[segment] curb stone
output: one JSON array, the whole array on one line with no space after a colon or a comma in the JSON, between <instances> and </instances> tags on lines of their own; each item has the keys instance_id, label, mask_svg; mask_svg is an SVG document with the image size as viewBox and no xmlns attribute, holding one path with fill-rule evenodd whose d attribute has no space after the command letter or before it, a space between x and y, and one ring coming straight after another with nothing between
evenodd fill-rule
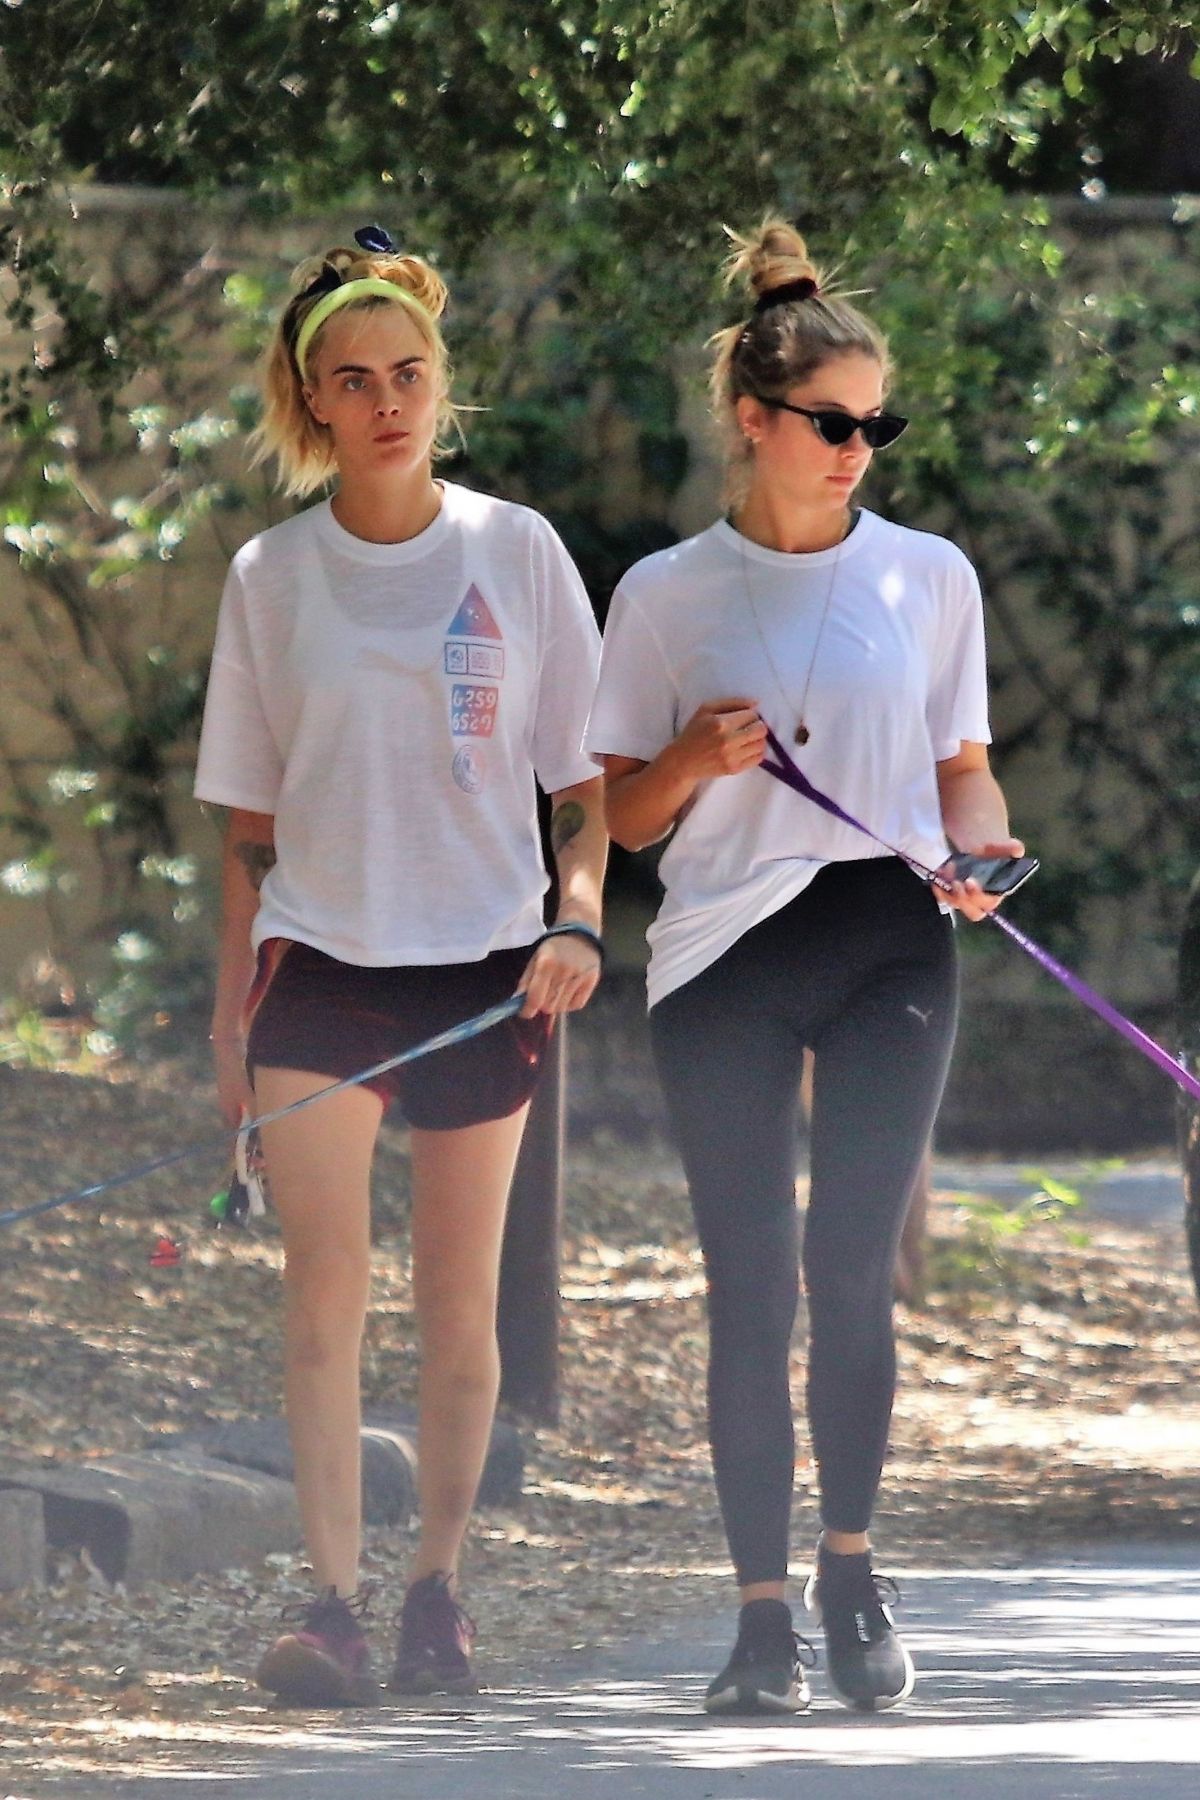
<instances>
[{"instance_id":1,"label":"curb stone","mask_svg":"<svg viewBox=\"0 0 1200 1800\"><path fill-rule=\"evenodd\" d=\"M407 1523L417 1508L418 1445L416 1409L398 1407L366 1411L362 1433L362 1483L364 1520L370 1524ZM276 1417L228 1422L183 1441L208 1456L241 1468L254 1469L290 1482L293 1477L292 1452L284 1419ZM479 1506L511 1504L521 1497L526 1449L518 1430L504 1421L494 1423L478 1497Z\"/></svg>"},{"instance_id":2,"label":"curb stone","mask_svg":"<svg viewBox=\"0 0 1200 1800\"><path fill-rule=\"evenodd\" d=\"M299 1517L292 1485L254 1471L237 1469L183 1445L168 1451L114 1456L84 1463L38 1466L0 1460L0 1500L13 1489L42 1498L46 1545L51 1549L86 1550L106 1579L132 1587L153 1581L179 1580L260 1559L270 1551L293 1548L299 1536Z\"/></svg>"},{"instance_id":3,"label":"curb stone","mask_svg":"<svg viewBox=\"0 0 1200 1800\"><path fill-rule=\"evenodd\" d=\"M254 1563L272 1551L293 1550L301 1537L285 1421L272 1418L222 1424L193 1439L165 1438L143 1453L45 1465L0 1458L0 1590L43 1581L46 1550L86 1551L107 1580L131 1587ZM371 1523L407 1522L416 1509L417 1465L415 1411L401 1408L368 1413L363 1430L364 1517ZM511 1503L521 1495L525 1450L516 1428L502 1421L494 1426L479 1497L482 1506Z\"/></svg>"},{"instance_id":4,"label":"curb stone","mask_svg":"<svg viewBox=\"0 0 1200 1800\"><path fill-rule=\"evenodd\" d=\"M364 1521L369 1524L407 1523L417 1507L417 1453L414 1439L400 1428L364 1425L362 1436L362 1496ZM285 1421L280 1418L236 1420L205 1431L182 1445L231 1467L256 1471L290 1483L293 1479L293 1458Z\"/></svg>"}]
</instances>

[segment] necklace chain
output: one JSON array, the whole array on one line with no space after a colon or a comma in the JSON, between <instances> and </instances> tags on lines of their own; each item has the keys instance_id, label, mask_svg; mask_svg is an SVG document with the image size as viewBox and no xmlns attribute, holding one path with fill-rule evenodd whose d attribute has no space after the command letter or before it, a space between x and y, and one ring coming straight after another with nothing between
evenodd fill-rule
<instances>
[{"instance_id":1,"label":"necklace chain","mask_svg":"<svg viewBox=\"0 0 1200 1800\"><path fill-rule=\"evenodd\" d=\"M837 543L813 648L807 668L793 741L802 747L808 743L811 735L806 719L809 692L835 588L841 552L854 523L852 516L843 534ZM763 652L785 707L790 712L792 704L767 640L754 600L749 575L749 561L744 547L739 540L739 558L748 609Z\"/></svg>"}]
</instances>

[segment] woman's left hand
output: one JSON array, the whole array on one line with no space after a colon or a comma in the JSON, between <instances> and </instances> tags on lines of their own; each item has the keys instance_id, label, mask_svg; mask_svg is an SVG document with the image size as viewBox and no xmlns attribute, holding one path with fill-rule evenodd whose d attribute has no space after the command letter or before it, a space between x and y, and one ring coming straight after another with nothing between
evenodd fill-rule
<instances>
[{"instance_id":1,"label":"woman's left hand","mask_svg":"<svg viewBox=\"0 0 1200 1800\"><path fill-rule=\"evenodd\" d=\"M602 964L599 949L581 935L565 934L544 940L536 949L517 988L517 992L526 994L526 1002L520 1016L530 1018L542 1013L553 1016L581 1009L587 1003L599 982Z\"/></svg>"},{"instance_id":2,"label":"woman's left hand","mask_svg":"<svg viewBox=\"0 0 1200 1800\"><path fill-rule=\"evenodd\" d=\"M963 913L970 920L977 922L999 907L1004 896L986 893L977 881L970 879L965 882L955 879L953 860L949 860L938 869L939 885L934 889L940 900ZM1014 837L978 845L962 846L974 855L988 858L1024 856L1025 845ZM940 882L945 882L948 887L942 888Z\"/></svg>"}]
</instances>

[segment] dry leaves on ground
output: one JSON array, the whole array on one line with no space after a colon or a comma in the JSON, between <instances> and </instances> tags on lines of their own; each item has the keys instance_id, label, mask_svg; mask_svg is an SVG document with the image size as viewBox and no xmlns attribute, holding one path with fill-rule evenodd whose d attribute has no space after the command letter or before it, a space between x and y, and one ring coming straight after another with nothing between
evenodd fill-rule
<instances>
[{"instance_id":1,"label":"dry leaves on ground","mask_svg":"<svg viewBox=\"0 0 1200 1800\"><path fill-rule=\"evenodd\" d=\"M968 1222L945 1194L933 1206L935 1285L920 1309L900 1309L901 1389L876 1534L881 1562L1015 1560L1083 1537L1169 1535L1200 1524L1200 1437L1192 1403L1200 1325L1178 1238L1095 1226L1083 1242L1053 1226L1033 1226L988 1256L962 1257ZM557 1427L530 1432L527 1492L517 1507L478 1518L464 1569L464 1593L480 1625L480 1666L495 1685L534 1680L547 1665L718 1602L731 1591L704 1446L704 1290L678 1167L666 1150L598 1141L572 1154L563 1281L563 1411ZM8 1449L40 1458L142 1448L155 1433L276 1410L280 1382L277 1318L281 1254L273 1223L247 1236L211 1231L204 1210L224 1164L219 1154L165 1172L102 1202L62 1210L6 1233L0 1284L0 1335ZM302 1719L269 1711L243 1682L285 1603L308 1592L299 1555L284 1554L258 1567L125 1594L76 1557L63 1557L44 1592L0 1598L0 1761L8 1776L139 1765L208 1766L293 1732ZM199 1076L177 1067L116 1083L41 1072L0 1073L7 1157L3 1205L19 1205L211 1133L209 1099ZM412 1395L415 1367L405 1232L407 1161L403 1131L387 1130L378 1161L374 1301L364 1360L364 1394L377 1404ZM364 1575L377 1583L381 1661L411 1539L405 1532L369 1533ZM812 1472L801 1433L795 1532L799 1564L815 1529ZM151 1269L149 1253L161 1228L184 1244L179 1269ZM795 1347L794 1392L803 1394L803 1322Z\"/></svg>"}]
</instances>

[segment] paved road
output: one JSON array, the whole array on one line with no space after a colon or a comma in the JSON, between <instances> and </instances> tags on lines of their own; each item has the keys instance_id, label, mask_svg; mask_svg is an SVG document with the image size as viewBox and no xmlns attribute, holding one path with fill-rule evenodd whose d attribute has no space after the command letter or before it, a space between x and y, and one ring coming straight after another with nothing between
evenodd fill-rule
<instances>
[{"instance_id":1,"label":"paved road","mask_svg":"<svg viewBox=\"0 0 1200 1800\"><path fill-rule=\"evenodd\" d=\"M980 1193L1015 1202L1037 1188L1035 1172L1056 1176L1085 1197L1080 1216L1155 1227L1174 1227L1182 1220L1184 1203L1182 1181L1178 1162L1172 1159L1136 1160L1100 1175L1090 1174L1087 1163L1056 1158L1030 1159L1028 1174L1012 1163L936 1158L933 1185L940 1190L958 1190Z\"/></svg>"},{"instance_id":2,"label":"paved road","mask_svg":"<svg viewBox=\"0 0 1200 1800\"><path fill-rule=\"evenodd\" d=\"M728 1650L728 1617L704 1619L666 1645L638 1642L614 1657L556 1670L540 1688L486 1696L469 1711L383 1710L351 1720L299 1716L289 1742L255 1749L205 1776L201 1748L191 1767L164 1778L130 1770L131 1779L42 1781L29 1793L101 1800L145 1800L584 1800L877 1800L1129 1800L1184 1800L1200 1782L1200 1545L1194 1553L1106 1550L1063 1566L948 1574L917 1570L904 1575L904 1618L921 1677L906 1709L870 1719L845 1713L820 1688L811 1713L787 1723L709 1722L696 1711L696 1695Z\"/></svg>"}]
</instances>

